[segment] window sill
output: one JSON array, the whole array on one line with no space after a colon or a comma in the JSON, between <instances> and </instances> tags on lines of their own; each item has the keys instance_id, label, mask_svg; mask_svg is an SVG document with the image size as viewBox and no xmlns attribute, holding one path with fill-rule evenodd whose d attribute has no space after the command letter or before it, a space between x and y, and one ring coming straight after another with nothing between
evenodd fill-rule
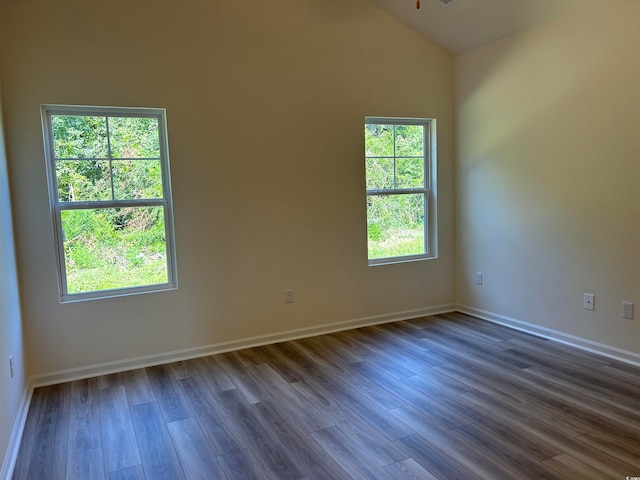
<instances>
[{"instance_id":1,"label":"window sill","mask_svg":"<svg viewBox=\"0 0 640 480\"><path fill-rule=\"evenodd\" d=\"M377 266L390 265L394 264L415 262L436 259L437 255L428 254L430 255L414 255L408 256L392 257L377 259L373 259L368 261L368 265L373 267Z\"/></svg>"}]
</instances>

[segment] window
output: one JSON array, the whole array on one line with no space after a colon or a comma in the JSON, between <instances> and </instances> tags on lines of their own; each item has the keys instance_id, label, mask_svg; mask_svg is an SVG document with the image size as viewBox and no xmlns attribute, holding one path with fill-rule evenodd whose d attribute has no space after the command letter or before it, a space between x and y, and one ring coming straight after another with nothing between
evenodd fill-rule
<instances>
[{"instance_id":1,"label":"window","mask_svg":"<svg viewBox=\"0 0 640 480\"><path fill-rule=\"evenodd\" d=\"M365 144L368 246L368 257L370 265L410 261L435 257L435 200L433 188L435 173L434 155L435 149L435 120L365 117Z\"/></svg>"},{"instance_id":2,"label":"window","mask_svg":"<svg viewBox=\"0 0 640 480\"><path fill-rule=\"evenodd\" d=\"M177 288L165 109L43 105L42 110L43 128L50 201L57 251L60 297L63 302Z\"/></svg>"}]
</instances>

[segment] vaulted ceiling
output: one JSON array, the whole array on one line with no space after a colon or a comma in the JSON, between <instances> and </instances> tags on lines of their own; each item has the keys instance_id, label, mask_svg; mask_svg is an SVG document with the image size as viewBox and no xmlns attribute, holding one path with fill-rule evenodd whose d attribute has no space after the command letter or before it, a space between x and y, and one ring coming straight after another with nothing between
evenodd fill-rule
<instances>
[{"instance_id":1,"label":"vaulted ceiling","mask_svg":"<svg viewBox=\"0 0 640 480\"><path fill-rule=\"evenodd\" d=\"M416 0L370 0L401 21L442 46L453 54L463 53L501 38L538 25L561 15L569 9L585 3L590 0L420 0L420 9L416 9Z\"/></svg>"},{"instance_id":2,"label":"vaulted ceiling","mask_svg":"<svg viewBox=\"0 0 640 480\"><path fill-rule=\"evenodd\" d=\"M501 38L535 26L555 18L570 9L592 0L420 0L421 8L416 10L416 0L369 0L393 16L454 54L463 53ZM1 6L19 0L0 0Z\"/></svg>"}]
</instances>

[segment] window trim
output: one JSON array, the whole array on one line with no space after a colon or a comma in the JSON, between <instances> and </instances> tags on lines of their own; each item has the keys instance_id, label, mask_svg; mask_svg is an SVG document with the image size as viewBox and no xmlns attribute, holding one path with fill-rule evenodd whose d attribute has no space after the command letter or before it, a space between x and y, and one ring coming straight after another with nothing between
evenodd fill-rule
<instances>
[{"instance_id":1,"label":"window trim","mask_svg":"<svg viewBox=\"0 0 640 480\"><path fill-rule=\"evenodd\" d=\"M369 258L368 242L369 238L367 232L367 258L369 266L375 266L411 262L433 259L437 258L437 155L436 122L435 118L392 117L365 116L365 127L370 124L391 125L417 125L424 126L425 130L423 151L424 173L424 188L366 189L366 197L389 195L424 194L425 234L425 253L410 255L377 258L373 259ZM367 174L366 165L367 155L365 150L365 179Z\"/></svg>"},{"instance_id":2,"label":"window trim","mask_svg":"<svg viewBox=\"0 0 640 480\"><path fill-rule=\"evenodd\" d=\"M56 251L57 278L60 303L75 302L103 298L109 298L161 291L174 290L178 288L177 275L175 241L169 155L167 132L166 109L160 108L70 105L45 104L41 106L41 115L50 210ZM106 117L153 118L158 119L158 127L163 197L158 199L123 200L63 202L59 201L51 117L55 115L99 116ZM164 213L165 237L167 272L167 282L164 283L78 293L68 293L64 246L64 234L62 228L62 211L69 210L97 208L115 208L127 206L162 206Z\"/></svg>"}]
</instances>

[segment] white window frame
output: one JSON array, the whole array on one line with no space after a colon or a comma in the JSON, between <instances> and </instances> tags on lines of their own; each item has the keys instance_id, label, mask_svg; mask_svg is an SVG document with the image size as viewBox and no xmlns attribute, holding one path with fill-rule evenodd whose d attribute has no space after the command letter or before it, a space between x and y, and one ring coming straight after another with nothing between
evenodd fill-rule
<instances>
[{"instance_id":1,"label":"white window frame","mask_svg":"<svg viewBox=\"0 0 640 480\"><path fill-rule=\"evenodd\" d=\"M424 195L424 253L420 254L378 258L372 259L367 252L368 266L374 266L410 262L437 258L437 198L436 194L437 176L437 154L436 131L436 119L429 118L386 117L369 116L365 118L365 127L370 124L389 125L416 125L424 127L423 163L424 167L424 186L420 188L396 188L378 189L366 189L367 198L374 196L402 195L419 194ZM367 157L365 151L365 176L367 175L366 162ZM394 151L394 163L396 158Z\"/></svg>"},{"instance_id":2,"label":"white window frame","mask_svg":"<svg viewBox=\"0 0 640 480\"><path fill-rule=\"evenodd\" d=\"M178 289L177 277L172 200L167 133L166 112L164 108L119 107L104 106L58 105L49 104L41 106L44 145L50 205L56 249L59 294L61 303L137 294ZM51 118L55 115L94 116L105 117L157 118L158 122L163 197L158 199L146 199L63 202L59 200ZM152 207L162 205L164 213L167 271L167 283L68 294L64 247L64 233L62 227L62 211L78 209L102 209L126 207Z\"/></svg>"}]
</instances>

